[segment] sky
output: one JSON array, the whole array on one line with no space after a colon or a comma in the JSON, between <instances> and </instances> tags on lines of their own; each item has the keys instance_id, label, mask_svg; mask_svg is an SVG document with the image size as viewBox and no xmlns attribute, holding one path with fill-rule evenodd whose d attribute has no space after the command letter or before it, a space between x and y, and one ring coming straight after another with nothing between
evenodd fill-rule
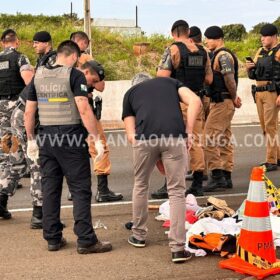
<instances>
[{"instance_id":1,"label":"sky","mask_svg":"<svg viewBox=\"0 0 280 280\"><path fill-rule=\"evenodd\" d=\"M190 25L197 25L203 30L212 25L223 25L235 23L240 23L244 24L248 32L255 24L262 22L272 22L280 16L280 0L182 0L101 0L91 0L91 16L95 18L106 18L135 19L135 7L138 6L138 24L146 34L159 33L168 35L173 22L179 19L185 19ZM80 18L83 17L83 0L11 0L7 1L1 0L1 13L5 13L14 14L18 12L23 13L51 15L61 15L65 13L70 13L70 3L73 2L73 12L77 13Z\"/></svg>"}]
</instances>

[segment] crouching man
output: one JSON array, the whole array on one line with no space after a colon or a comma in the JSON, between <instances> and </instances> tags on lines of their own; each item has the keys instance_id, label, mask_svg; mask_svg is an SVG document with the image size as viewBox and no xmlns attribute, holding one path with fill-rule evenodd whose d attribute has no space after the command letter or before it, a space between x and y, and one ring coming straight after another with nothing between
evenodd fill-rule
<instances>
[{"instance_id":1,"label":"crouching man","mask_svg":"<svg viewBox=\"0 0 280 280\"><path fill-rule=\"evenodd\" d=\"M128 139L133 148L133 161L135 179L133 193L133 221L132 233L127 242L136 247L145 247L145 242L147 235L148 201L148 191L150 176L154 168L158 161L162 161L166 176L167 182L167 188L170 201L170 218L171 222L169 238L170 240L169 244L172 252L172 261L176 263L184 262L190 258L191 254L184 250L186 236L185 235L185 168L187 165L187 148L190 149L194 122L202 106L199 97L177 80L170 78L156 78L152 79L148 74L142 73L136 75L132 82L133 87L125 94L123 102L123 113L122 118L124 122ZM189 106L187 122L187 130L184 123L182 113L180 107L180 102Z\"/></svg>"}]
</instances>

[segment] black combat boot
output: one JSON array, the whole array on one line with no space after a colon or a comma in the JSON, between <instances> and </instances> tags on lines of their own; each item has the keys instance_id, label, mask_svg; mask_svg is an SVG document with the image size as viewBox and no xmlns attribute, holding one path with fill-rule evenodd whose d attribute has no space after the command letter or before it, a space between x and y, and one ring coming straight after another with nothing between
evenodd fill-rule
<instances>
[{"instance_id":1,"label":"black combat boot","mask_svg":"<svg viewBox=\"0 0 280 280\"><path fill-rule=\"evenodd\" d=\"M120 193L115 193L111 191L108 187L108 175L97 175L97 193L95 197L96 202L107 202L118 201L123 199L123 195Z\"/></svg>"},{"instance_id":2,"label":"black combat boot","mask_svg":"<svg viewBox=\"0 0 280 280\"><path fill-rule=\"evenodd\" d=\"M2 217L4 219L11 219L12 217L11 213L7 210L8 195L6 194L0 194L0 217Z\"/></svg>"},{"instance_id":3,"label":"black combat boot","mask_svg":"<svg viewBox=\"0 0 280 280\"><path fill-rule=\"evenodd\" d=\"M151 194L151 197L154 199L166 199L168 198L167 185L166 179L165 178L165 182L163 186L155 192Z\"/></svg>"},{"instance_id":4,"label":"black combat boot","mask_svg":"<svg viewBox=\"0 0 280 280\"><path fill-rule=\"evenodd\" d=\"M193 173L193 181L191 186L186 192L186 197L189 194L193 194L195 196L203 196L203 185L202 187L203 179L203 172L201 171L196 171L194 172Z\"/></svg>"},{"instance_id":5,"label":"black combat boot","mask_svg":"<svg viewBox=\"0 0 280 280\"><path fill-rule=\"evenodd\" d=\"M231 177L231 172L223 170L224 176L226 180L227 185L226 185L225 189L226 188L230 189L233 188L233 185Z\"/></svg>"},{"instance_id":6,"label":"black combat boot","mask_svg":"<svg viewBox=\"0 0 280 280\"><path fill-rule=\"evenodd\" d=\"M212 173L209 180L207 185L204 189L205 192L211 192L217 190L215 189L223 188L223 189L227 187L227 183L222 170L220 169L216 169L212 170Z\"/></svg>"},{"instance_id":7,"label":"black combat boot","mask_svg":"<svg viewBox=\"0 0 280 280\"><path fill-rule=\"evenodd\" d=\"M43 215L42 210L42 206L33 206L33 212L31 220L30 227L32 229L42 229L42 219Z\"/></svg>"}]
</instances>

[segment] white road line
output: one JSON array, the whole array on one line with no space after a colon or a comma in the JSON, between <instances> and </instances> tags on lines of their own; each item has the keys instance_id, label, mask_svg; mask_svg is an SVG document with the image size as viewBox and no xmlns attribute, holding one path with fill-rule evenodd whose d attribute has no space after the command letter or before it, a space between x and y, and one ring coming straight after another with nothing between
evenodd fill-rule
<instances>
[{"instance_id":1,"label":"white road line","mask_svg":"<svg viewBox=\"0 0 280 280\"><path fill-rule=\"evenodd\" d=\"M105 203L91 204L91 207L94 207L99 208L97 207L111 206L128 205L132 204L132 201L123 201L121 202ZM234 194L225 194L213 195L211 196L220 197L232 197L247 196L247 193L238 193ZM10 212L28 212L33 210L33 208L21 208L17 209L9 209ZM161 203L166 201L166 199L158 199L154 200L149 200L149 203ZM73 208L73 205L65 205L61 206L61 209L69 209ZM197 197L197 199L204 199L210 197L208 196L200 196L202 197Z\"/></svg>"}]
</instances>

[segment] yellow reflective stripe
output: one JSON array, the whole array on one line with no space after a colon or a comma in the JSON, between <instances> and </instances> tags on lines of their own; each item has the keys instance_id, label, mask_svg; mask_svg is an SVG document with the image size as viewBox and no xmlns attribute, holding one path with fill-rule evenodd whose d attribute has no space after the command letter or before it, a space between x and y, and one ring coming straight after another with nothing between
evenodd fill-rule
<instances>
[{"instance_id":1,"label":"yellow reflective stripe","mask_svg":"<svg viewBox=\"0 0 280 280\"><path fill-rule=\"evenodd\" d=\"M275 267L279 267L280 263L278 262L272 264L259 256L255 255L248 251L244 249L240 246L238 245L237 251L237 255L243 260L259 268L265 269L269 269Z\"/></svg>"},{"instance_id":2,"label":"yellow reflective stripe","mask_svg":"<svg viewBox=\"0 0 280 280\"><path fill-rule=\"evenodd\" d=\"M51 102L65 102L69 101L69 98L49 98L48 101Z\"/></svg>"}]
</instances>

